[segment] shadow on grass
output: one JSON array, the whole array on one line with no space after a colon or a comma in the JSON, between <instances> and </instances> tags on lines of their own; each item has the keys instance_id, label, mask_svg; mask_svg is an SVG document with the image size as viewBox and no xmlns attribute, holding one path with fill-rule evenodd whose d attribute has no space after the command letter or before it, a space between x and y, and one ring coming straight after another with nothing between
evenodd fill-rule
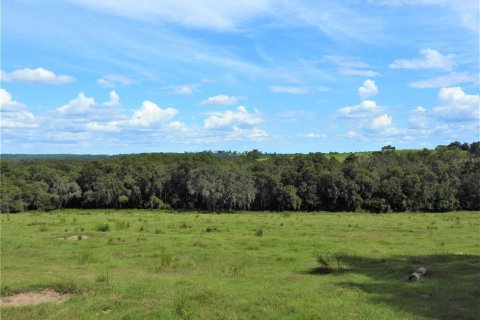
<instances>
[{"instance_id":1,"label":"shadow on grass","mask_svg":"<svg viewBox=\"0 0 480 320\"><path fill-rule=\"evenodd\" d=\"M309 270L308 274L327 274L340 275L346 272L367 275L372 280L367 282L345 282L340 284L345 287L359 289L369 294L372 302L384 304L415 315L433 319L480 320L480 256L470 255L454 255L446 254L422 256L396 256L389 258L377 259L340 254L335 256L346 268L338 269L321 267ZM407 276L422 266L427 268L427 274L417 282L409 282Z\"/></svg>"}]
</instances>

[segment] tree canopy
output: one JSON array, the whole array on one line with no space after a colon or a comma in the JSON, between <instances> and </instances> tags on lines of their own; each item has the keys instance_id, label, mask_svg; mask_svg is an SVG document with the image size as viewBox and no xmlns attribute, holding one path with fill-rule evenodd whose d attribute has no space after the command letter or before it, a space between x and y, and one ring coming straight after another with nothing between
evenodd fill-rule
<instances>
[{"instance_id":1,"label":"tree canopy","mask_svg":"<svg viewBox=\"0 0 480 320\"><path fill-rule=\"evenodd\" d=\"M338 154L326 154L318 153L287 155L275 154L264 154L257 150L241 153L223 151L179 154L145 154L93 157L15 157L11 155L1 160L1 212L19 212L29 210L48 210L64 208L108 208L193 209L215 211L254 210L359 211L378 212L480 210L480 142L468 143L454 142L446 146L439 146L434 150L397 150L392 146L383 147L380 152L351 154L342 159Z\"/></svg>"}]
</instances>

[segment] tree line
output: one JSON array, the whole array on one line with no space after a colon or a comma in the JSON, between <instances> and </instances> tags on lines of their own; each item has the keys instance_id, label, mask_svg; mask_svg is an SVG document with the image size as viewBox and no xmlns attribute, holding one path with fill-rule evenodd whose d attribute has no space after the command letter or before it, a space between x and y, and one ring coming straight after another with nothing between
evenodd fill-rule
<instances>
[{"instance_id":1,"label":"tree line","mask_svg":"<svg viewBox=\"0 0 480 320\"><path fill-rule=\"evenodd\" d=\"M146 154L93 157L64 157L15 159L14 155L1 160L1 199L0 210L4 213L12 213L30 210L49 210L67 208L113 208L190 209L214 211L247 210L363 211L376 212L480 210L480 142L466 143L454 142L446 146L439 146L434 150L396 151L394 147L386 146L380 152L352 154L342 158L339 154L312 153L308 154L263 154L256 149L247 153L225 152L208 152L177 154Z\"/></svg>"}]
</instances>

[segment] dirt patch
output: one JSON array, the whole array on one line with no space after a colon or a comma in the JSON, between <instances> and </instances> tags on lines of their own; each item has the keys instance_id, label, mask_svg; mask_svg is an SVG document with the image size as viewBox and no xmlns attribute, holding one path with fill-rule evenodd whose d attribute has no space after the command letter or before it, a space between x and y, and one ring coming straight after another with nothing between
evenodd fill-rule
<instances>
[{"instance_id":1,"label":"dirt patch","mask_svg":"<svg viewBox=\"0 0 480 320\"><path fill-rule=\"evenodd\" d=\"M89 237L85 235L74 235L69 237L65 237L57 238L60 240L68 240L75 241L88 239Z\"/></svg>"},{"instance_id":2,"label":"dirt patch","mask_svg":"<svg viewBox=\"0 0 480 320\"><path fill-rule=\"evenodd\" d=\"M65 301L72 295L68 294L62 294L57 292L52 289L46 289L40 292L29 292L21 293L10 296L4 297L0 299L0 306L10 306L15 307L31 305L35 305L45 303L60 303Z\"/></svg>"}]
</instances>

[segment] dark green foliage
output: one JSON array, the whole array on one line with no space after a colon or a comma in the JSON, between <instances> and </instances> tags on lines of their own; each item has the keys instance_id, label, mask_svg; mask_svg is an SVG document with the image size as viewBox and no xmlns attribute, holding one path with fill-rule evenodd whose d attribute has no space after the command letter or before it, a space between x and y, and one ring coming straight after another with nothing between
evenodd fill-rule
<instances>
[{"instance_id":1,"label":"dark green foliage","mask_svg":"<svg viewBox=\"0 0 480 320\"><path fill-rule=\"evenodd\" d=\"M379 152L350 154L344 157L338 153L324 154L318 153L289 155L263 154L257 150L239 154L232 152L204 152L192 154L146 154L104 157L18 157L10 156L0 162L1 190L0 211L6 213L14 213L29 210L51 210L65 208L104 208L189 209L214 211L255 210L358 211L363 210L378 212L476 210L480 210L480 142L467 143L453 142L449 145L439 146L434 150L404 151L388 145Z\"/></svg>"},{"instance_id":2,"label":"dark green foliage","mask_svg":"<svg viewBox=\"0 0 480 320\"><path fill-rule=\"evenodd\" d=\"M104 232L108 232L110 229L110 228L109 224L105 223L101 223L96 226L96 231Z\"/></svg>"}]
</instances>

